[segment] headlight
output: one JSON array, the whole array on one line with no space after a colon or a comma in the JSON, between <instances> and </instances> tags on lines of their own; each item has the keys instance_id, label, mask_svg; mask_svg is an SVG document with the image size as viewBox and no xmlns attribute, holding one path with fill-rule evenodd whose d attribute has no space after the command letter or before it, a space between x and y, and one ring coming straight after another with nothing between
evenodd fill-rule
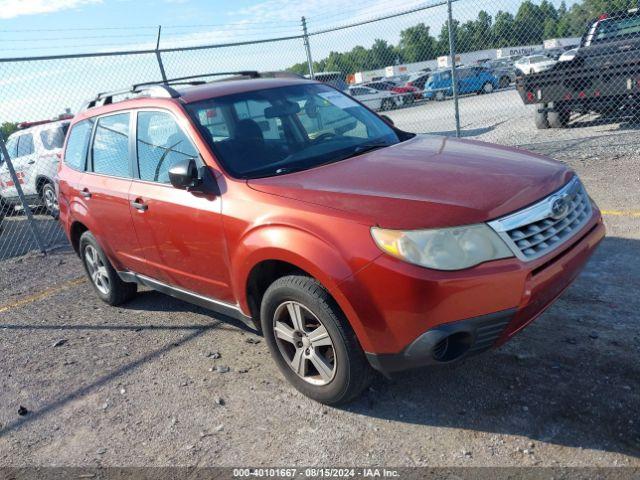
<instances>
[{"instance_id":1,"label":"headlight","mask_svg":"<svg viewBox=\"0 0 640 480\"><path fill-rule=\"evenodd\" d=\"M458 270L468 268L490 260L505 258L513 256L511 250L491 228L484 224L438 229L405 231L384 229L373 227L371 233L378 247L386 253L410 263L429 268L440 270Z\"/></svg>"}]
</instances>

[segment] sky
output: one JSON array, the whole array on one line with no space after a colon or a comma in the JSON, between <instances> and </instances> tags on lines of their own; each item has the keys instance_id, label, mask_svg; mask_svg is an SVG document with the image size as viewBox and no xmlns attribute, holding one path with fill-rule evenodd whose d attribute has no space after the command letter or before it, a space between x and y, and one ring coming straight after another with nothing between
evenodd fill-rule
<instances>
[{"instance_id":1,"label":"sky","mask_svg":"<svg viewBox=\"0 0 640 480\"><path fill-rule=\"evenodd\" d=\"M160 48L231 43L301 35L301 16L307 17L309 31L314 32L330 27L354 23L421 6L442 3L440 0L95 0L0 0L0 58L11 58L80 53L151 49L156 45L158 25L162 25ZM0 62L0 121L32 120L50 117L69 108L75 112L82 101L101 91L119 88L140 82L160 79L155 55L140 55L133 57L118 57L17 62ZM169 77L239 69L276 70L307 60L301 39L199 51L163 54L164 66ZM330 51L346 51L357 45L370 46L377 37L396 44L402 29L424 21L436 36L446 19L446 7L438 6L411 14L332 33L312 36L310 40L314 61L326 57ZM463 22L476 17L479 10L484 9L493 15L499 10L516 11L521 0L459 0L453 5L454 17Z\"/></svg>"}]
</instances>

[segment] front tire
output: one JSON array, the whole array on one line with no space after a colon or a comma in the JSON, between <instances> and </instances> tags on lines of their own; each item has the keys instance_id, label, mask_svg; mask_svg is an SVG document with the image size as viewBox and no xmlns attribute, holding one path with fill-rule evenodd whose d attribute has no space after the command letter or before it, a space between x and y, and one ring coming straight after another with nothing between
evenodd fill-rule
<instances>
[{"instance_id":1,"label":"front tire","mask_svg":"<svg viewBox=\"0 0 640 480\"><path fill-rule=\"evenodd\" d=\"M286 276L275 281L266 291L261 304L261 323L265 338L273 358L283 375L298 391L319 402L330 405L338 405L354 399L369 385L373 377L373 370L366 359L354 333L337 304L321 284L314 279L306 276Z\"/></svg>"},{"instance_id":2,"label":"front tire","mask_svg":"<svg viewBox=\"0 0 640 480\"><path fill-rule=\"evenodd\" d=\"M87 231L81 236L79 244L79 253L88 277L100 299L106 303L113 306L117 306L122 304L134 297L137 291L137 284L122 281L108 259L104 252L91 232Z\"/></svg>"},{"instance_id":3,"label":"front tire","mask_svg":"<svg viewBox=\"0 0 640 480\"><path fill-rule=\"evenodd\" d=\"M490 82L486 82L483 86L482 88L482 92L481 93L485 94L489 94L493 92L494 91L494 87L492 83Z\"/></svg>"},{"instance_id":4,"label":"front tire","mask_svg":"<svg viewBox=\"0 0 640 480\"><path fill-rule=\"evenodd\" d=\"M438 101L443 101L445 100L445 96L444 92L440 91L438 91L437 93L436 91L435 100Z\"/></svg>"}]
</instances>

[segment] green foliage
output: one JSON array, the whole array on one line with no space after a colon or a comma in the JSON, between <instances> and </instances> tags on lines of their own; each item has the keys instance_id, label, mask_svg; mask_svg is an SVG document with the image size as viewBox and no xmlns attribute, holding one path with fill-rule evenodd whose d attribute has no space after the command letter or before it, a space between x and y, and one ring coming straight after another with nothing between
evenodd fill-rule
<instances>
[{"instance_id":1,"label":"green foliage","mask_svg":"<svg viewBox=\"0 0 640 480\"><path fill-rule=\"evenodd\" d=\"M4 140L7 140L10 135L17 130L17 123L9 122L4 122L0 127L0 134Z\"/></svg>"},{"instance_id":2,"label":"green foliage","mask_svg":"<svg viewBox=\"0 0 640 480\"><path fill-rule=\"evenodd\" d=\"M602 13L626 10L637 7L639 0L582 0L568 8L564 0L557 9L551 0L523 0L514 14L499 10L493 19L484 9L480 11L476 20L471 20L461 24L455 19L453 23L453 34L456 44L456 49L459 53L511 46L542 44L545 39L578 36L582 35L586 25ZM448 22L444 23L437 37L432 36L429 28L423 22L400 31L400 40L397 46L390 45L386 40L376 39L371 48L357 46L347 53L331 52L328 57L314 63L315 72L330 71L340 71L345 75L359 71L374 70L401 63L410 63L432 60L440 56L449 54L449 37ZM289 71L301 74L308 74L307 62L290 66Z\"/></svg>"}]
</instances>

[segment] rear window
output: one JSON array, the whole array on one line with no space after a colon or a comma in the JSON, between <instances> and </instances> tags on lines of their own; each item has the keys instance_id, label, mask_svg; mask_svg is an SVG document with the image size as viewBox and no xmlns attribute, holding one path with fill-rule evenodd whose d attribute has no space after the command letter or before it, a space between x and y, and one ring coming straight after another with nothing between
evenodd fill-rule
<instances>
[{"instance_id":1,"label":"rear window","mask_svg":"<svg viewBox=\"0 0 640 480\"><path fill-rule=\"evenodd\" d=\"M47 150L53 150L62 148L64 143L64 139L67 132L69 128L69 124L63 124L53 128L45 130L40 132L40 136L43 147Z\"/></svg>"},{"instance_id":2,"label":"rear window","mask_svg":"<svg viewBox=\"0 0 640 480\"><path fill-rule=\"evenodd\" d=\"M595 42L600 42L611 41L626 38L635 38L640 36L640 15L635 15L624 18L614 19L606 19L599 22L593 40Z\"/></svg>"},{"instance_id":3,"label":"rear window","mask_svg":"<svg viewBox=\"0 0 640 480\"><path fill-rule=\"evenodd\" d=\"M85 167L89 143L94 122L92 118L87 120L84 120L74 125L70 132L64 158L64 163L71 168L80 171L84 171Z\"/></svg>"},{"instance_id":4,"label":"rear window","mask_svg":"<svg viewBox=\"0 0 640 480\"><path fill-rule=\"evenodd\" d=\"M93 172L116 177L130 177L129 146L129 113L118 114L110 115L99 118L97 123L92 152Z\"/></svg>"}]
</instances>

